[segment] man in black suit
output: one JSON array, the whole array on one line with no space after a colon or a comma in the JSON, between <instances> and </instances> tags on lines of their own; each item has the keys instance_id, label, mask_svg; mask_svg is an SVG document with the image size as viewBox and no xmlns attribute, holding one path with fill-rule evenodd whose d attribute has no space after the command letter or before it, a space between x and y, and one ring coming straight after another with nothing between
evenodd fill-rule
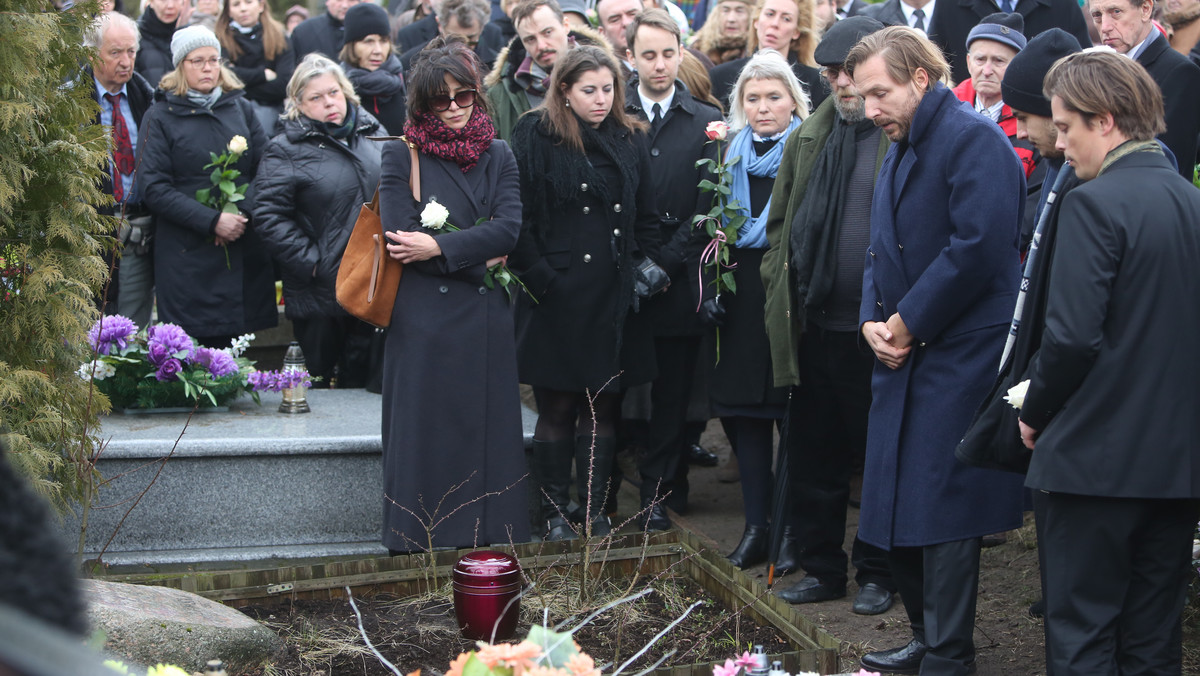
<instances>
[{"instance_id":1,"label":"man in black suit","mask_svg":"<svg viewBox=\"0 0 1200 676\"><path fill-rule=\"evenodd\" d=\"M683 52L678 26L663 9L651 8L636 15L626 31L627 57L635 66L637 77L626 86L626 112L649 123L650 160L660 216L661 255L658 261L674 282L664 292L644 301L643 308L653 319L658 376L651 386L651 409L647 450L639 460L641 510L638 524L649 530L667 530L672 526L662 501L668 494L686 504L687 488L687 414L692 382L704 330L695 309L699 301L694 282L699 266L699 250L688 246L693 229L691 220L703 201L697 184L709 174L695 165L698 159L715 157L715 145L704 143L707 124L722 119L719 109L695 99L677 76Z\"/></svg>"},{"instance_id":2,"label":"man in black suit","mask_svg":"<svg viewBox=\"0 0 1200 676\"><path fill-rule=\"evenodd\" d=\"M1081 52L1058 62L1046 77L1045 92L1050 96L1059 145L1084 183L1064 197L1058 223L1058 251L1050 280L1041 347L1030 367L1031 376L1020 414L1020 435L1033 453L1026 486L1041 492L1045 500L1042 546L1045 550L1046 628L1051 662L1047 669L1058 676L1124 673L1181 673L1180 617L1185 596L1192 537L1200 510L1200 419L1193 414L1200 406L1200 358L1179 339L1200 332L1200 306L1193 302L1200 285L1192 264L1200 255L1200 236L1194 218L1200 211L1200 192L1177 175L1153 137L1163 129L1163 106L1156 87L1144 70L1113 52Z\"/></svg>"},{"instance_id":3,"label":"man in black suit","mask_svg":"<svg viewBox=\"0 0 1200 676\"><path fill-rule=\"evenodd\" d=\"M1090 7L1092 20L1098 28L1104 44L1142 64L1161 90L1165 109L1166 130L1158 136L1175 156L1179 165L1179 173L1188 180L1192 178L1197 146L1197 135L1200 131L1200 68L1185 56L1173 50L1165 37L1155 27L1152 20L1154 8L1153 0L1092 0Z\"/></svg>"},{"instance_id":4,"label":"man in black suit","mask_svg":"<svg viewBox=\"0 0 1200 676\"><path fill-rule=\"evenodd\" d=\"M1084 47L1091 44L1086 19L1076 0L938 0L928 31L929 37L942 48L951 66L953 81L961 81L969 77L966 60L967 56L965 46L969 32L985 17L998 11L1021 13L1024 20L1024 34L1029 39L1050 28L1056 27L1071 33Z\"/></svg>"},{"instance_id":5,"label":"man in black suit","mask_svg":"<svg viewBox=\"0 0 1200 676\"><path fill-rule=\"evenodd\" d=\"M120 217L117 250L106 255L106 262L113 266L112 256L119 257L103 297L105 313L126 315L143 329L149 324L153 302L154 281L152 247L153 219L141 204L140 190L136 180L136 156L142 119L154 100L153 89L142 76L134 72L134 65L139 46L139 29L132 19L118 13L107 13L101 16L85 37L86 45L96 48L96 56L91 66L85 69L84 79L94 81L92 93L100 108L95 123L113 128L114 150L101 190L114 198L115 205L98 207L99 213Z\"/></svg>"},{"instance_id":6,"label":"man in black suit","mask_svg":"<svg viewBox=\"0 0 1200 676\"><path fill-rule=\"evenodd\" d=\"M919 30L928 34L929 24L935 5L935 0L913 0L909 1L895 0L886 0L885 2L869 5L861 13L875 19L888 26L897 25L905 25Z\"/></svg>"},{"instance_id":7,"label":"man in black suit","mask_svg":"<svg viewBox=\"0 0 1200 676\"><path fill-rule=\"evenodd\" d=\"M297 63L310 53L316 52L336 61L343 45L344 27L343 21L349 8L364 0L326 0L326 12L306 20L294 28L291 38Z\"/></svg>"}]
</instances>

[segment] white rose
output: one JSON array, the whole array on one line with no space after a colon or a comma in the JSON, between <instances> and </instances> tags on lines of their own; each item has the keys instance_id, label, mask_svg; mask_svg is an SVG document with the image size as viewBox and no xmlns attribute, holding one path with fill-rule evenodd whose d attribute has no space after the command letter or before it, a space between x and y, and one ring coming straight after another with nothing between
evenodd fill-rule
<instances>
[{"instance_id":1,"label":"white rose","mask_svg":"<svg viewBox=\"0 0 1200 676\"><path fill-rule=\"evenodd\" d=\"M1022 408L1030 382L1028 379L1008 389L1005 399L1010 405L1019 410Z\"/></svg>"},{"instance_id":2,"label":"white rose","mask_svg":"<svg viewBox=\"0 0 1200 676\"><path fill-rule=\"evenodd\" d=\"M235 135L229 143L228 148L229 152L239 155L243 153L249 148L246 139L240 135Z\"/></svg>"},{"instance_id":3,"label":"white rose","mask_svg":"<svg viewBox=\"0 0 1200 676\"><path fill-rule=\"evenodd\" d=\"M449 215L448 210L442 205L435 201L431 200L425 207L420 216L421 222L424 227L432 229L440 229L444 227Z\"/></svg>"}]
</instances>

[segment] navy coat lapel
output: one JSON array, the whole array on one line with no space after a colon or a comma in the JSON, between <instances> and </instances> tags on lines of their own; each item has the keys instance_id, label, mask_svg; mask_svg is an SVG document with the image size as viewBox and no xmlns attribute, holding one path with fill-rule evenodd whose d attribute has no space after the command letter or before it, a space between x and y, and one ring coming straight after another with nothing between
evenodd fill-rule
<instances>
[{"instance_id":1,"label":"navy coat lapel","mask_svg":"<svg viewBox=\"0 0 1200 676\"><path fill-rule=\"evenodd\" d=\"M899 177L900 165L908 153L901 157L899 144L893 144L884 160L876 186L876 197L874 203L879 206L875 209L880 213L872 215L872 223L879 223L879 228L873 231L873 236L878 238L878 248L883 257L904 277L902 262L898 258L895 214L899 196L898 186L902 186ZM911 170L911 161L908 166Z\"/></svg>"}]
</instances>

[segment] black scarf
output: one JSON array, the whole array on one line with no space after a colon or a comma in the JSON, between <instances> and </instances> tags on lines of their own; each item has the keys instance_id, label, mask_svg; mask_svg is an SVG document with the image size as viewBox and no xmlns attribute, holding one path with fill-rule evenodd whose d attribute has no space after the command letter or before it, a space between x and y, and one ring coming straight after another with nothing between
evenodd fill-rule
<instances>
[{"instance_id":1,"label":"black scarf","mask_svg":"<svg viewBox=\"0 0 1200 676\"><path fill-rule=\"evenodd\" d=\"M804 326L808 311L820 307L831 291L836 270L836 251L842 220L845 196L855 165L857 141L874 130L876 125L869 119L853 124L846 124L838 117L823 149L816 159L804 197L793 219L790 236L793 270L796 287L796 300L797 320Z\"/></svg>"},{"instance_id":2,"label":"black scarf","mask_svg":"<svg viewBox=\"0 0 1200 676\"><path fill-rule=\"evenodd\" d=\"M357 108L351 104L348 108L342 124L338 125L322 121L315 120L311 120L312 125L315 130L338 140L345 141L353 134L357 125Z\"/></svg>"},{"instance_id":3,"label":"black scarf","mask_svg":"<svg viewBox=\"0 0 1200 676\"><path fill-rule=\"evenodd\" d=\"M147 6L138 23L140 33L144 36L148 35L170 44L169 43L176 29L176 22L165 23L158 18L152 7Z\"/></svg>"},{"instance_id":4,"label":"black scarf","mask_svg":"<svg viewBox=\"0 0 1200 676\"><path fill-rule=\"evenodd\" d=\"M344 63L342 65L356 92L361 97L377 97L381 103L385 103L398 95L403 96L404 90L403 68L401 62L394 54L390 54L383 64L374 71L370 71Z\"/></svg>"}]
</instances>

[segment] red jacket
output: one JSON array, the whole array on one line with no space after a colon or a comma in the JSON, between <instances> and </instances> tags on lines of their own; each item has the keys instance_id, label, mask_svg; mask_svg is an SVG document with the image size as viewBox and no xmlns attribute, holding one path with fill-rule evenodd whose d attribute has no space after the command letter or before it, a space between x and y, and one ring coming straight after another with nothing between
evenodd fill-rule
<instances>
[{"instance_id":1,"label":"red jacket","mask_svg":"<svg viewBox=\"0 0 1200 676\"><path fill-rule=\"evenodd\" d=\"M1038 159L1035 155L1031 146L1026 142L1016 138L1017 122L1010 106L1003 104L998 122L1002 131L1007 135L1025 170L1027 180L1034 170ZM976 100L976 92L973 86L972 79L968 78L952 90L958 99L974 107Z\"/></svg>"}]
</instances>

